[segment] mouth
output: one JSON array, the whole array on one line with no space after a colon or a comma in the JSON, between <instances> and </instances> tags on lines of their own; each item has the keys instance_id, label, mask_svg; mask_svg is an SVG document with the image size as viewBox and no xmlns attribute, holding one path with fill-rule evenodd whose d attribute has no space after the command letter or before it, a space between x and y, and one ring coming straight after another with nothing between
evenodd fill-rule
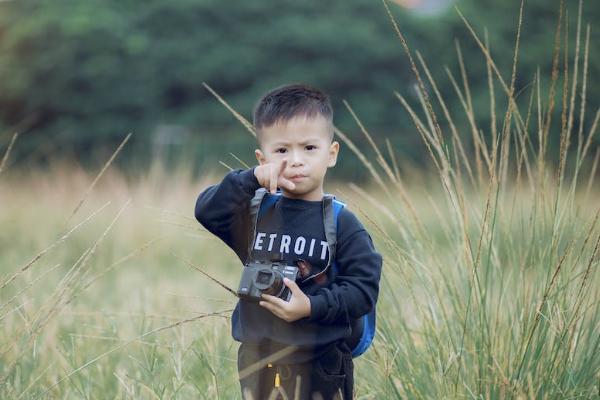
<instances>
[{"instance_id":1,"label":"mouth","mask_svg":"<svg viewBox=\"0 0 600 400\"><path fill-rule=\"evenodd\" d=\"M291 181L295 182L303 180L307 178L307 176L299 174L295 175L294 175L289 178Z\"/></svg>"}]
</instances>

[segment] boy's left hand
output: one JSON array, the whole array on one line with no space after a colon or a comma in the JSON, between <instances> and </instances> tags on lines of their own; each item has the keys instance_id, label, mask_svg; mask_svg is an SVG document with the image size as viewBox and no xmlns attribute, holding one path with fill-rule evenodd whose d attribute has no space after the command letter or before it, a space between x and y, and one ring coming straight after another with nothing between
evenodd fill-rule
<instances>
[{"instance_id":1,"label":"boy's left hand","mask_svg":"<svg viewBox=\"0 0 600 400\"><path fill-rule=\"evenodd\" d=\"M310 316L311 308L310 300L301 290L295 282L287 278L284 278L284 284L291 290L291 297L289 302L275 296L264 294L261 295L263 301L259 301L259 305L269 310L276 316L288 322L292 322L302 318Z\"/></svg>"}]
</instances>

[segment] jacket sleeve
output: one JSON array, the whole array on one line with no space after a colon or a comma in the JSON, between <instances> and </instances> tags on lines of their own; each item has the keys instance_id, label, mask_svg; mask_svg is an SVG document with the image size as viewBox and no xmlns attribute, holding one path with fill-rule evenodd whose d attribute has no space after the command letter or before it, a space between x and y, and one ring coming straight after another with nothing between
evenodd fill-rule
<instances>
[{"instance_id":1,"label":"jacket sleeve","mask_svg":"<svg viewBox=\"0 0 600 400\"><path fill-rule=\"evenodd\" d=\"M206 229L218 237L234 250L243 263L246 258L248 242L249 216L249 203L260 185L254 174L254 167L246 170L238 169L227 174L220 183L210 186L200 193L195 206L195 217Z\"/></svg>"},{"instance_id":2,"label":"jacket sleeve","mask_svg":"<svg viewBox=\"0 0 600 400\"><path fill-rule=\"evenodd\" d=\"M375 307L378 296L380 278L382 266L382 257L375 249L371 237L361 224L351 212L343 209L339 216L338 231L338 242L336 250L336 262L339 271L333 282L326 287L322 287L313 295L308 296L311 303L311 313L309 320L324 324L339 323L348 323L371 311Z\"/></svg>"}]
</instances>

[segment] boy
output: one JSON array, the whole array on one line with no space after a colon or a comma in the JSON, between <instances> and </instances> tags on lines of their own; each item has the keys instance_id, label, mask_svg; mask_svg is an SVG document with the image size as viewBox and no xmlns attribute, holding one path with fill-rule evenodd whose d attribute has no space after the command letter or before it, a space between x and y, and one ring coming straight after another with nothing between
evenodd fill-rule
<instances>
[{"instance_id":1,"label":"boy","mask_svg":"<svg viewBox=\"0 0 600 400\"><path fill-rule=\"evenodd\" d=\"M340 144L333 140L333 112L329 98L319 90L305 85L296 84L279 87L265 94L254 109L254 124L260 149L254 150L259 166L244 170L236 170L227 174L221 183L208 188L201 193L196 203L195 216L202 225L232 248L243 263L253 260L271 260L277 256L288 265L298 265L301 274L296 282L286 278L283 282L291 292L290 301L264 294L258 303L240 299L232 316L232 334L234 339L241 342L238 352L238 371L243 398L269 399L273 392L284 392L290 398L310 399L353 398L353 362L348 340L353 322L373 309L377 300L382 261L381 255L375 250L370 236L352 212L343 207L337 218L336 268L328 268L328 244L324 230L323 201L323 181L328 168L335 166ZM269 191L265 196L275 195L279 187L281 196L256 218L256 229L252 233L249 204L261 186Z\"/></svg>"}]
</instances>

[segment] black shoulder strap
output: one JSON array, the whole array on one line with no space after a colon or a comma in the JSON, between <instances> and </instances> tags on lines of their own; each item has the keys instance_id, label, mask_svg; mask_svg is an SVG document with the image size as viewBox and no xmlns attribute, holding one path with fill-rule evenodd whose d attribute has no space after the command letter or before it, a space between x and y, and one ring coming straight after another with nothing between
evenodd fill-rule
<instances>
[{"instance_id":1,"label":"black shoulder strap","mask_svg":"<svg viewBox=\"0 0 600 400\"><path fill-rule=\"evenodd\" d=\"M250 217L250 224L248 232L249 235L248 240L249 245L245 264L248 263L254 246L255 234L258 216L261 204L267 192L266 188L260 188L255 191L255 196L251 199L249 207Z\"/></svg>"}]
</instances>

